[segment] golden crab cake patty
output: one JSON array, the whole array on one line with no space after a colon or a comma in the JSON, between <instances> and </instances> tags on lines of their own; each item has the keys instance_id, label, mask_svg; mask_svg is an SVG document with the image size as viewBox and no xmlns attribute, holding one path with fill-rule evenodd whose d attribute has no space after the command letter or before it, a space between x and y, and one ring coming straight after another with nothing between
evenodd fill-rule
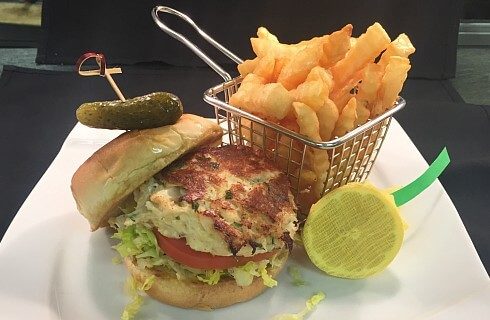
<instances>
[{"instance_id":1,"label":"golden crab cake patty","mask_svg":"<svg viewBox=\"0 0 490 320\"><path fill-rule=\"evenodd\" d=\"M222 256L237 255L246 256L292 246L292 238L297 229L296 209L287 176L261 154L245 146L224 146L217 148L203 148L179 160L157 174L155 178L162 186L150 196L150 201L147 205L153 214L149 215L152 224L165 236L173 238L185 237L188 245L195 250Z\"/></svg>"}]
</instances>

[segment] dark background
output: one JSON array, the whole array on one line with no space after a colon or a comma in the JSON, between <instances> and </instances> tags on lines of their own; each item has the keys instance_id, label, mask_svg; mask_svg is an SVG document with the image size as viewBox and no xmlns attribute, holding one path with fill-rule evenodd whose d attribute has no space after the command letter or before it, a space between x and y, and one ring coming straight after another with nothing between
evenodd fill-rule
<instances>
[{"instance_id":1,"label":"dark background","mask_svg":"<svg viewBox=\"0 0 490 320\"><path fill-rule=\"evenodd\" d=\"M224 2L220 0L196 1L183 0L163 1L148 0L128 1L107 1L91 0L81 1L59 0L44 0L42 25L44 30L37 56L37 63L62 64L73 64L82 53L88 51L104 52L113 63L161 62L182 66L204 65L199 59L183 45L176 45L174 40L157 28L150 16L150 10L156 5L167 5L187 14L210 35L244 59L252 56L248 39L255 35L258 26L265 26L284 43L295 42L311 37L330 33L351 22L354 26L353 36L359 36L368 26L377 21L383 25L393 40L402 31L409 35L418 51L413 57L410 78L446 79L454 77L458 28L463 2L452 0L412 1L408 0L381 0L361 1L353 0L333 1L257 0ZM177 18L167 15L164 20L181 32L196 40L195 32ZM212 50L207 50L220 62L230 62Z\"/></svg>"},{"instance_id":2,"label":"dark background","mask_svg":"<svg viewBox=\"0 0 490 320\"><path fill-rule=\"evenodd\" d=\"M473 20L490 20L490 0L464 0L464 5L462 19Z\"/></svg>"}]
</instances>

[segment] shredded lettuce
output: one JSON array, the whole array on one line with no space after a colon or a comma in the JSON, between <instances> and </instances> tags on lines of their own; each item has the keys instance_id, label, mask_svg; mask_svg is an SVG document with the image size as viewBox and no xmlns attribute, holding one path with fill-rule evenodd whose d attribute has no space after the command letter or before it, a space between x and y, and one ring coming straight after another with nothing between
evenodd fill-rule
<instances>
[{"instance_id":1,"label":"shredded lettuce","mask_svg":"<svg viewBox=\"0 0 490 320\"><path fill-rule=\"evenodd\" d=\"M218 283L221 277L224 273L223 271L219 270L205 270L205 274L204 275L202 274L197 275L197 278L201 281L210 285L214 285Z\"/></svg>"},{"instance_id":2,"label":"shredded lettuce","mask_svg":"<svg viewBox=\"0 0 490 320\"><path fill-rule=\"evenodd\" d=\"M315 294L311 297L306 302L305 308L298 313L284 314L277 315L273 317L273 320L303 320L306 315L311 312L318 303L325 299L325 294L322 292L318 292L320 293Z\"/></svg>"},{"instance_id":3,"label":"shredded lettuce","mask_svg":"<svg viewBox=\"0 0 490 320\"><path fill-rule=\"evenodd\" d=\"M132 320L139 311L143 303L143 296L139 293L149 290L153 284L155 280L155 276L153 275L145 279L144 283L138 283L136 279L131 276L127 279L125 286L126 291L131 298L131 300L125 307L123 311L121 316L121 320Z\"/></svg>"},{"instance_id":4,"label":"shredded lettuce","mask_svg":"<svg viewBox=\"0 0 490 320\"><path fill-rule=\"evenodd\" d=\"M133 295L131 302L126 305L121 316L121 320L129 320L134 319L135 316L139 311L143 302L143 298L139 295L135 295L134 297Z\"/></svg>"},{"instance_id":5,"label":"shredded lettuce","mask_svg":"<svg viewBox=\"0 0 490 320\"><path fill-rule=\"evenodd\" d=\"M237 285L242 286L247 286L251 284L253 282L254 276L256 277L260 276L260 274L257 270L257 265L258 264L251 261L240 267L230 268L230 273L235 279L237 283Z\"/></svg>"},{"instance_id":6,"label":"shredded lettuce","mask_svg":"<svg viewBox=\"0 0 490 320\"><path fill-rule=\"evenodd\" d=\"M121 264L122 262L121 256L114 256L112 259L112 263L115 264Z\"/></svg>"},{"instance_id":7,"label":"shredded lettuce","mask_svg":"<svg viewBox=\"0 0 490 320\"><path fill-rule=\"evenodd\" d=\"M306 284L305 280L303 278L299 268L297 266L291 265L289 265L287 270L292 279L292 284L296 286L301 286Z\"/></svg>"},{"instance_id":8,"label":"shredded lettuce","mask_svg":"<svg viewBox=\"0 0 490 320\"><path fill-rule=\"evenodd\" d=\"M143 225L133 223L131 218L127 217L123 220L120 215L113 224L118 230L112 237L121 241L114 247L119 253L124 258L129 256L134 257L138 266L143 268L150 269L154 267L164 267L173 271L178 279L195 279L211 285L217 284L223 276L230 276L234 278L238 286L249 286L253 281L254 277L261 277L265 286L271 287L276 286L277 282L268 274L267 269L269 265L273 267L277 266L283 263L284 255L278 255L270 260L265 260L258 262L251 261L243 266L226 269L204 270L187 267L176 262L171 259L164 254L159 247L154 233L148 228Z\"/></svg>"},{"instance_id":9,"label":"shredded lettuce","mask_svg":"<svg viewBox=\"0 0 490 320\"><path fill-rule=\"evenodd\" d=\"M142 285L139 288L139 290L143 291L147 291L151 288L154 283L156 278L155 277L154 275L150 276L151 277L146 278Z\"/></svg>"},{"instance_id":10,"label":"shredded lettuce","mask_svg":"<svg viewBox=\"0 0 490 320\"><path fill-rule=\"evenodd\" d=\"M147 264L154 265L162 265L163 263L158 247L156 238L153 232L144 226L133 224L124 228L120 228L112 237L121 241L115 248L123 258L130 256L136 257L138 259L142 258L146 259Z\"/></svg>"},{"instance_id":11,"label":"shredded lettuce","mask_svg":"<svg viewBox=\"0 0 490 320\"><path fill-rule=\"evenodd\" d=\"M250 285L253 281L254 277L261 277L264 284L269 287L273 287L277 285L277 281L272 278L268 273L266 268L269 265L275 266L277 262L280 258L273 259L273 261L265 260L258 262L249 261L249 262L242 266L232 268L228 270L229 274L235 278L237 285L242 286L246 286Z\"/></svg>"},{"instance_id":12,"label":"shredded lettuce","mask_svg":"<svg viewBox=\"0 0 490 320\"><path fill-rule=\"evenodd\" d=\"M258 270L265 286L269 287L273 287L277 285L277 281L272 278L267 272L266 268L267 266L267 262L263 261L260 261L258 265Z\"/></svg>"}]
</instances>

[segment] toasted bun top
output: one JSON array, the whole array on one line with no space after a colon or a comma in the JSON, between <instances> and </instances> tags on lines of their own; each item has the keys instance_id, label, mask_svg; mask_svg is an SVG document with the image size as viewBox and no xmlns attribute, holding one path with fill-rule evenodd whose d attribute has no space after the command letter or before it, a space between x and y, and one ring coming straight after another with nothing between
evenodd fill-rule
<instances>
[{"instance_id":1,"label":"toasted bun top","mask_svg":"<svg viewBox=\"0 0 490 320\"><path fill-rule=\"evenodd\" d=\"M93 231L106 225L109 218L120 213L119 206L137 187L185 153L200 146L217 144L221 141L222 129L215 123L198 116L185 113L176 124L157 128L130 131L122 134L102 147L81 165L72 178L71 187L79 212L88 220Z\"/></svg>"}]
</instances>

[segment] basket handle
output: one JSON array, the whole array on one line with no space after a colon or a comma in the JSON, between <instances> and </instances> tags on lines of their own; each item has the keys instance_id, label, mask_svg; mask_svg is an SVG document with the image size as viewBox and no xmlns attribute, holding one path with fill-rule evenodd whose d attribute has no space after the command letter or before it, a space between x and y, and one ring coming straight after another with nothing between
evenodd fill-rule
<instances>
[{"instance_id":1,"label":"basket handle","mask_svg":"<svg viewBox=\"0 0 490 320\"><path fill-rule=\"evenodd\" d=\"M226 81L233 79L227 72L193 43L181 34L170 28L161 20L158 14L161 12L174 15L180 18L189 24L210 44L232 60L238 64L242 63L244 61L216 41L196 25L193 20L186 15L172 8L164 6L157 6L152 9L151 15L158 27L171 36L185 45L190 49L207 64Z\"/></svg>"}]
</instances>

